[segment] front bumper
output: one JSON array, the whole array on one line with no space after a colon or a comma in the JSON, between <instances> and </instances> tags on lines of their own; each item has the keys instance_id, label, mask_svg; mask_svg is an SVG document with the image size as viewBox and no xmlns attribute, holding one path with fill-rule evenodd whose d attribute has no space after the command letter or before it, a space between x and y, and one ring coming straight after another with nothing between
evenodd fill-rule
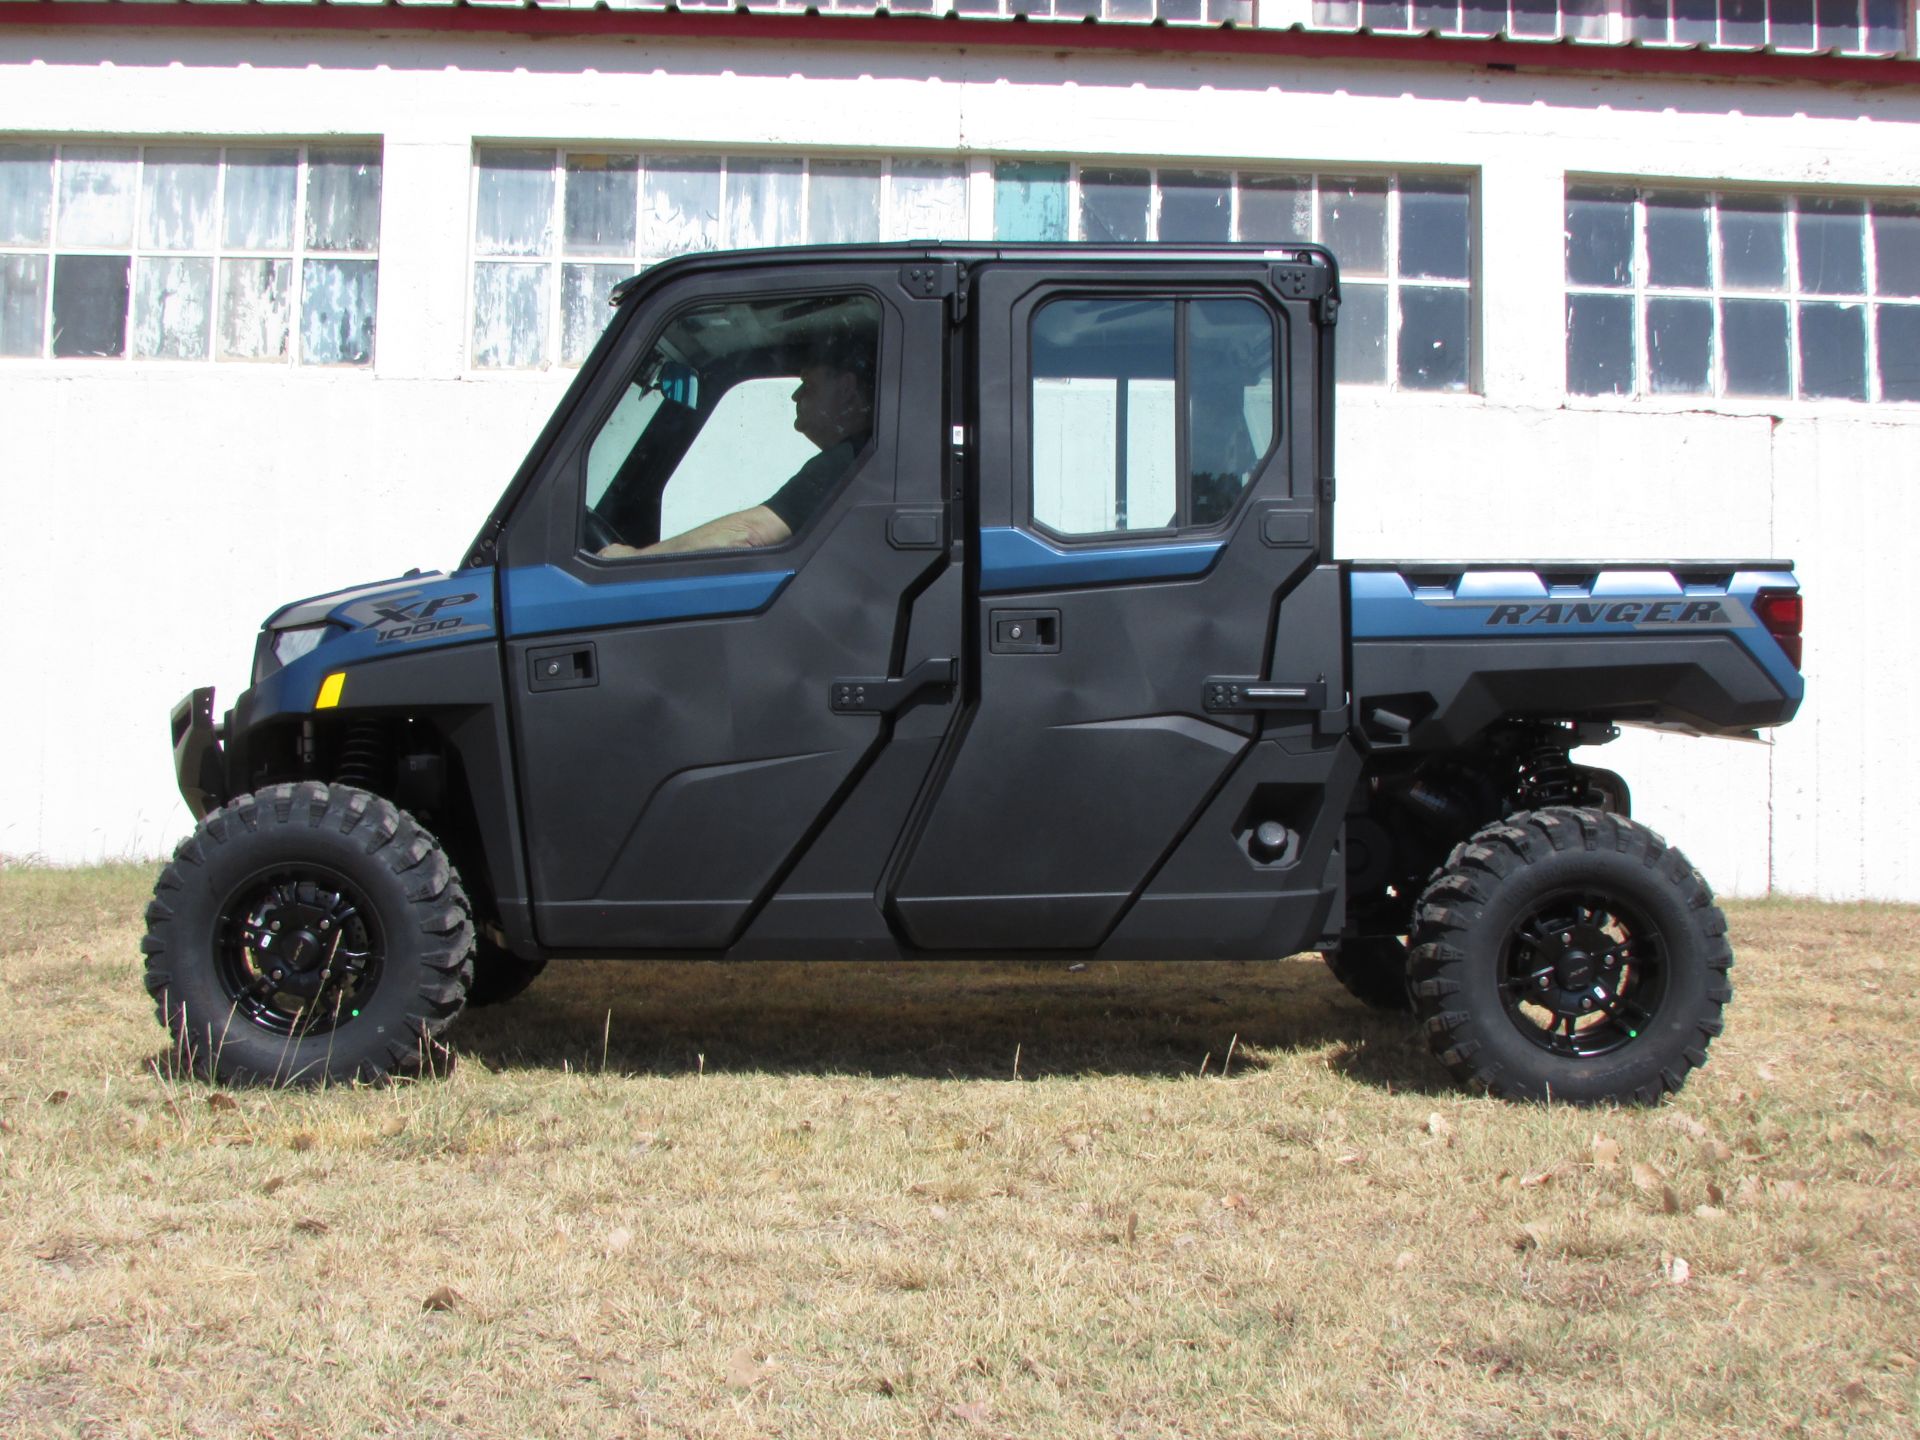
<instances>
[{"instance_id":1,"label":"front bumper","mask_svg":"<svg viewBox=\"0 0 1920 1440\"><path fill-rule=\"evenodd\" d=\"M225 756L218 727L212 713L214 688L198 687L171 709L170 724L176 776L180 792L197 820L221 806L230 797Z\"/></svg>"}]
</instances>

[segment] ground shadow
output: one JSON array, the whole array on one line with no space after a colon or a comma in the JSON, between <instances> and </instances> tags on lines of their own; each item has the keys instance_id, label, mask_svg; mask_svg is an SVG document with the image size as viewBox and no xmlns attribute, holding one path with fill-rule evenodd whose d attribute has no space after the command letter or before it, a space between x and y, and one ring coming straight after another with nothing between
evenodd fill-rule
<instances>
[{"instance_id":1,"label":"ground shadow","mask_svg":"<svg viewBox=\"0 0 1920 1440\"><path fill-rule=\"evenodd\" d=\"M506 1005L469 1011L448 1036L462 1060L495 1068L541 1066L637 1073L735 1072L1012 1079L1085 1074L1171 1076L1230 1068L1243 1073L1289 1053L1315 1052L1339 1072L1380 1088L1423 1091L1449 1088L1410 1016L1373 1013L1348 996L1317 960L1307 957L1275 962L1091 963L1076 966L1057 961L772 963L555 961L527 993Z\"/></svg>"}]
</instances>

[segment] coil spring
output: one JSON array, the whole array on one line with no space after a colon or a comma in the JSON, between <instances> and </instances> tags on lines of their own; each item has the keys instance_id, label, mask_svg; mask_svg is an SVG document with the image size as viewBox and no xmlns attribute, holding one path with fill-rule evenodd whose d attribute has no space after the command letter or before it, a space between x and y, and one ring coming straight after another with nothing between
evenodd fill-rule
<instances>
[{"instance_id":1,"label":"coil spring","mask_svg":"<svg viewBox=\"0 0 1920 1440\"><path fill-rule=\"evenodd\" d=\"M343 738L336 768L337 783L367 790L379 790L388 770L389 751L385 729L379 722L359 721L348 725Z\"/></svg>"},{"instance_id":2,"label":"coil spring","mask_svg":"<svg viewBox=\"0 0 1920 1440\"><path fill-rule=\"evenodd\" d=\"M1517 790L1523 808L1531 809L1578 804L1582 797L1577 793L1575 768L1564 747L1545 743L1531 751L1522 761Z\"/></svg>"}]
</instances>

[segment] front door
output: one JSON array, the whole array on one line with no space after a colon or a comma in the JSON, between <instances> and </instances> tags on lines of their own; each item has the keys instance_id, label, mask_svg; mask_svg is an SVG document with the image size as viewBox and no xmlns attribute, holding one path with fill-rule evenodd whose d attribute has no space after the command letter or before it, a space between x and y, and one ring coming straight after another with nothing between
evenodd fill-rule
<instances>
[{"instance_id":1,"label":"front door","mask_svg":"<svg viewBox=\"0 0 1920 1440\"><path fill-rule=\"evenodd\" d=\"M910 294L897 267L849 265L696 274L640 300L509 529L500 584L537 937L549 948L720 950L737 942L881 755L903 709L944 714L956 655L914 652L937 642L910 634L913 601L949 564L943 508L945 302ZM873 847L869 869L881 870L896 836L856 834L835 844Z\"/></svg>"}]
</instances>

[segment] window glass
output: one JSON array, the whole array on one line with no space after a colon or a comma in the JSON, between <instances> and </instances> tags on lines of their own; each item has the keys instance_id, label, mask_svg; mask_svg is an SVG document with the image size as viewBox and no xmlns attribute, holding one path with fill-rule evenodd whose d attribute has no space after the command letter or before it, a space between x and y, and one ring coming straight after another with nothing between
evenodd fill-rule
<instances>
[{"instance_id":1,"label":"window glass","mask_svg":"<svg viewBox=\"0 0 1920 1440\"><path fill-rule=\"evenodd\" d=\"M52 197L53 152L52 146L0 144L0 246L39 246L48 243L50 236Z\"/></svg>"},{"instance_id":2,"label":"window glass","mask_svg":"<svg viewBox=\"0 0 1920 1440\"><path fill-rule=\"evenodd\" d=\"M63 247L123 247L131 245L135 207L137 150L125 147L64 146L61 151L57 243Z\"/></svg>"},{"instance_id":3,"label":"window glass","mask_svg":"<svg viewBox=\"0 0 1920 1440\"><path fill-rule=\"evenodd\" d=\"M42 323L45 310L47 263L45 255L0 255L0 356L38 356L41 352Z\"/></svg>"},{"instance_id":4,"label":"window glass","mask_svg":"<svg viewBox=\"0 0 1920 1440\"><path fill-rule=\"evenodd\" d=\"M831 295L736 301L697 306L674 319L649 351L587 450L582 544L607 560L778 543L807 525L856 466L874 432L880 307L871 297Z\"/></svg>"},{"instance_id":5,"label":"window glass","mask_svg":"<svg viewBox=\"0 0 1920 1440\"><path fill-rule=\"evenodd\" d=\"M1400 290L1399 370L1402 384L1408 388L1432 390L1464 390L1468 383L1468 293L1462 289L1407 286Z\"/></svg>"},{"instance_id":6,"label":"window glass","mask_svg":"<svg viewBox=\"0 0 1920 1440\"><path fill-rule=\"evenodd\" d=\"M141 243L151 250L204 251L213 248L219 169L219 150L148 148L143 169Z\"/></svg>"},{"instance_id":7,"label":"window glass","mask_svg":"<svg viewBox=\"0 0 1920 1440\"><path fill-rule=\"evenodd\" d=\"M1128 298L1058 299L1040 307L1031 330L1031 516L1036 523L1064 535L1088 535L1212 525L1232 514L1275 436L1274 328L1269 311L1249 299L1224 298L1186 301ZM1186 326L1185 375L1181 377L1177 331Z\"/></svg>"},{"instance_id":8,"label":"window glass","mask_svg":"<svg viewBox=\"0 0 1920 1440\"><path fill-rule=\"evenodd\" d=\"M1920 401L1920 306L1892 305L1879 307L1877 314L1877 345L1882 399L1898 401Z\"/></svg>"},{"instance_id":9,"label":"window glass","mask_svg":"<svg viewBox=\"0 0 1920 1440\"><path fill-rule=\"evenodd\" d=\"M291 329L291 266L287 260L245 258L222 260L218 354L223 359L246 360L284 360L288 352Z\"/></svg>"},{"instance_id":10,"label":"window glass","mask_svg":"<svg viewBox=\"0 0 1920 1440\"><path fill-rule=\"evenodd\" d=\"M55 358L115 357L125 354L130 260L126 256L59 255L55 261L52 307L52 352Z\"/></svg>"},{"instance_id":11,"label":"window glass","mask_svg":"<svg viewBox=\"0 0 1920 1440\"><path fill-rule=\"evenodd\" d=\"M1469 192L1463 181L1409 180L1400 186L1399 271L1403 277L1468 279Z\"/></svg>"},{"instance_id":12,"label":"window glass","mask_svg":"<svg viewBox=\"0 0 1920 1440\"><path fill-rule=\"evenodd\" d=\"M210 348L213 307L213 263L210 259L155 256L140 258L135 274L136 284L133 354L141 358L205 359Z\"/></svg>"},{"instance_id":13,"label":"window glass","mask_svg":"<svg viewBox=\"0 0 1920 1440\"><path fill-rule=\"evenodd\" d=\"M1567 386L1570 393L1586 395L1632 393L1634 376L1633 301L1630 296L1576 294L1568 296L1567 323Z\"/></svg>"},{"instance_id":14,"label":"window glass","mask_svg":"<svg viewBox=\"0 0 1920 1440\"><path fill-rule=\"evenodd\" d=\"M1330 247L1339 260L1344 273L1375 275L1384 273L1387 267L1387 183L1380 179L1327 179L1319 181L1320 225L1319 239Z\"/></svg>"},{"instance_id":15,"label":"window glass","mask_svg":"<svg viewBox=\"0 0 1920 1440\"><path fill-rule=\"evenodd\" d=\"M880 233L880 194L883 170L878 162L858 161L820 161L813 164L809 192L809 239L816 243L852 243L878 240Z\"/></svg>"},{"instance_id":16,"label":"window glass","mask_svg":"<svg viewBox=\"0 0 1920 1440\"><path fill-rule=\"evenodd\" d=\"M223 242L229 250L287 250L292 248L294 207L298 178L298 151L286 150L241 151L228 152L225 192Z\"/></svg>"},{"instance_id":17,"label":"window glass","mask_svg":"<svg viewBox=\"0 0 1920 1440\"><path fill-rule=\"evenodd\" d=\"M1789 351L1789 307L1785 302L1729 299L1721 303L1722 345L1727 395L1785 396L1791 393L1791 369Z\"/></svg>"},{"instance_id":18,"label":"window glass","mask_svg":"<svg viewBox=\"0 0 1920 1440\"><path fill-rule=\"evenodd\" d=\"M561 269L562 338L562 360L569 365L581 364L611 318L610 299L612 289L629 274L627 266L566 264Z\"/></svg>"},{"instance_id":19,"label":"window glass","mask_svg":"<svg viewBox=\"0 0 1920 1440\"><path fill-rule=\"evenodd\" d=\"M1713 305L1708 299L1651 299L1646 307L1645 344L1651 390L1655 393L1707 394L1712 389L1712 355Z\"/></svg>"},{"instance_id":20,"label":"window glass","mask_svg":"<svg viewBox=\"0 0 1920 1440\"><path fill-rule=\"evenodd\" d=\"M354 252L373 249L378 238L382 171L378 151L363 147L314 149L309 150L305 232L306 246L313 251Z\"/></svg>"},{"instance_id":21,"label":"window glass","mask_svg":"<svg viewBox=\"0 0 1920 1440\"><path fill-rule=\"evenodd\" d=\"M1313 188L1311 182L1290 176L1243 176L1240 185L1240 238L1246 240L1284 241L1313 239Z\"/></svg>"},{"instance_id":22,"label":"window glass","mask_svg":"<svg viewBox=\"0 0 1920 1440\"><path fill-rule=\"evenodd\" d=\"M1920 296L1920 207L1895 204L1874 206L1873 227L1877 294L1889 296Z\"/></svg>"},{"instance_id":23,"label":"window glass","mask_svg":"<svg viewBox=\"0 0 1920 1440\"><path fill-rule=\"evenodd\" d=\"M1081 239L1096 243L1145 241L1150 238L1151 171L1130 169L1082 167L1080 174L1081 202Z\"/></svg>"},{"instance_id":24,"label":"window glass","mask_svg":"<svg viewBox=\"0 0 1920 1440\"><path fill-rule=\"evenodd\" d=\"M730 247L759 247L799 243L805 237L802 225L803 163L796 160L730 161L726 167L724 225L725 244Z\"/></svg>"},{"instance_id":25,"label":"window glass","mask_svg":"<svg viewBox=\"0 0 1920 1440\"><path fill-rule=\"evenodd\" d=\"M301 338L303 356L310 364L357 365L370 363L373 353L377 276L375 262L359 260L309 259L303 264Z\"/></svg>"},{"instance_id":26,"label":"window glass","mask_svg":"<svg viewBox=\"0 0 1920 1440\"><path fill-rule=\"evenodd\" d=\"M1786 219L1784 207L1778 199L1747 198L1722 200L1719 210L1719 229L1722 284L1729 289L1780 291L1787 284Z\"/></svg>"},{"instance_id":27,"label":"window glass","mask_svg":"<svg viewBox=\"0 0 1920 1440\"><path fill-rule=\"evenodd\" d=\"M1864 308L1860 305L1802 304L1799 314L1799 352L1803 394L1809 398L1867 399Z\"/></svg>"},{"instance_id":28,"label":"window glass","mask_svg":"<svg viewBox=\"0 0 1920 1440\"><path fill-rule=\"evenodd\" d=\"M608 155L589 152L570 152L565 158L563 251L570 256L632 256L637 241L639 164L637 156Z\"/></svg>"},{"instance_id":29,"label":"window glass","mask_svg":"<svg viewBox=\"0 0 1920 1440\"><path fill-rule=\"evenodd\" d=\"M546 358L547 267L534 265L489 262L475 267L472 351L476 365L504 368L527 368L540 366Z\"/></svg>"},{"instance_id":30,"label":"window glass","mask_svg":"<svg viewBox=\"0 0 1920 1440\"><path fill-rule=\"evenodd\" d=\"M1067 240L1070 167L1066 163L1014 161L995 165L994 227L997 238L1019 241Z\"/></svg>"},{"instance_id":31,"label":"window glass","mask_svg":"<svg viewBox=\"0 0 1920 1440\"><path fill-rule=\"evenodd\" d=\"M1861 294L1865 289L1864 239L1862 220L1863 207L1856 201L1816 200L1803 204L1798 218L1797 243L1801 290L1822 294Z\"/></svg>"},{"instance_id":32,"label":"window glass","mask_svg":"<svg viewBox=\"0 0 1920 1440\"><path fill-rule=\"evenodd\" d=\"M1158 176L1161 194L1158 236L1159 240L1193 242L1226 241L1232 238L1232 175L1224 172L1162 170Z\"/></svg>"},{"instance_id":33,"label":"window glass","mask_svg":"<svg viewBox=\"0 0 1920 1440\"><path fill-rule=\"evenodd\" d=\"M536 256L548 253L552 247L555 180L550 151L487 151L478 175L476 251L487 256Z\"/></svg>"},{"instance_id":34,"label":"window glass","mask_svg":"<svg viewBox=\"0 0 1920 1440\"><path fill-rule=\"evenodd\" d=\"M1387 286L1342 280L1342 303L1336 328L1336 373L1339 383L1384 385L1388 381L1387 318Z\"/></svg>"},{"instance_id":35,"label":"window glass","mask_svg":"<svg viewBox=\"0 0 1920 1440\"><path fill-rule=\"evenodd\" d=\"M1633 279L1634 225L1633 194L1571 187L1567 193L1565 221L1566 278L1570 284L1613 287L1630 285Z\"/></svg>"},{"instance_id":36,"label":"window glass","mask_svg":"<svg viewBox=\"0 0 1920 1440\"><path fill-rule=\"evenodd\" d=\"M1703 196L1663 194L1648 197L1645 204L1646 224L1647 284L1661 288L1707 288L1711 281L1709 249L1709 212Z\"/></svg>"},{"instance_id":37,"label":"window glass","mask_svg":"<svg viewBox=\"0 0 1920 1440\"><path fill-rule=\"evenodd\" d=\"M898 239L964 239L966 235L966 178L963 166L943 161L896 161L892 166L889 200L889 236Z\"/></svg>"}]
</instances>

